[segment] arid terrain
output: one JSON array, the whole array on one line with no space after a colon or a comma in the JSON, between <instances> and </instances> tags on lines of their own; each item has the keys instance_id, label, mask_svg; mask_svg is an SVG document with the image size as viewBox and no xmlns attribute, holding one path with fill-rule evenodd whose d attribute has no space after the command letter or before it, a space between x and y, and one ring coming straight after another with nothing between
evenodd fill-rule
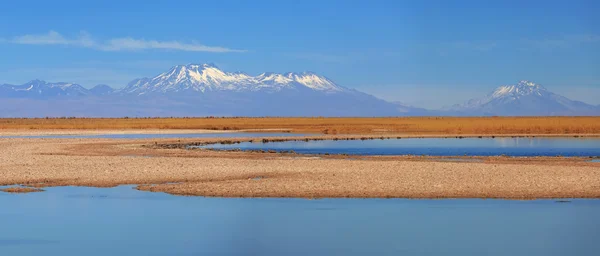
<instances>
[{"instance_id":1,"label":"arid terrain","mask_svg":"<svg viewBox=\"0 0 600 256\"><path fill-rule=\"evenodd\" d=\"M124 184L136 184L140 190L159 191L182 195L238 197L298 197L311 198L334 197L471 198L501 198L522 199L545 198L600 198L600 163L589 162L587 158L538 157L528 158L494 157L474 157L482 162L459 162L447 161L442 157L414 156L387 156L355 157L334 155L322 156L272 153L222 152L203 150L190 150L176 146L194 143L216 142L220 139L147 139L127 140L105 139L44 139L2 138L0 144L0 185L20 184L36 188L67 185L106 187ZM368 138L380 135L330 135L322 135L328 138ZM28 192L27 189L10 189L9 192ZM593 134L582 134L576 136L598 136ZM47 134L53 134L57 130L47 130ZM25 129L21 133L26 134L32 131ZM15 129L10 134L20 134ZM410 137L423 135L403 135ZM128 130L134 133L140 130ZM242 138L236 140L250 140Z\"/></svg>"}]
</instances>

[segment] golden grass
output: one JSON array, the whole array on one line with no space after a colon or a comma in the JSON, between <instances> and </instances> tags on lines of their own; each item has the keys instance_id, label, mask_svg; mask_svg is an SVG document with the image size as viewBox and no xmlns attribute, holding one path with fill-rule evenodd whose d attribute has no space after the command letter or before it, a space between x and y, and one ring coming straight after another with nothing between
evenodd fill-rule
<instances>
[{"instance_id":1,"label":"golden grass","mask_svg":"<svg viewBox=\"0 0 600 256\"><path fill-rule=\"evenodd\" d=\"M600 117L414 117L382 118L324 118L316 117L294 118L251 118L242 117L238 118L72 118L0 119L0 129L106 129L200 129L223 130L272 129L288 129L292 132L303 133L349 134L397 133L416 134L600 134Z\"/></svg>"}]
</instances>

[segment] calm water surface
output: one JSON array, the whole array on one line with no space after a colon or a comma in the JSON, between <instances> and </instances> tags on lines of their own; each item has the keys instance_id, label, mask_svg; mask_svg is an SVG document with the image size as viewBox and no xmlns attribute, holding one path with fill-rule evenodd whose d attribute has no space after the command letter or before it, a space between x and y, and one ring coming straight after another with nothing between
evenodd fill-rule
<instances>
[{"instance_id":1,"label":"calm water surface","mask_svg":"<svg viewBox=\"0 0 600 256\"><path fill-rule=\"evenodd\" d=\"M184 134L186 133L178 134L105 134L83 135L48 135L14 136L0 136L0 138L71 138L75 139L96 138L121 139L136 139L159 138L221 138L244 137L281 137L302 136L306 136L306 134L282 133L256 133L234 132L229 133L194 133Z\"/></svg>"},{"instance_id":2,"label":"calm water surface","mask_svg":"<svg viewBox=\"0 0 600 256\"><path fill-rule=\"evenodd\" d=\"M520 201L460 199L456 200L358 199L331 199L315 200L293 199L234 199L172 196L167 194L136 191L127 186L108 189L73 187L49 188L46 192L17 195L0 193L0 255L255 255L514 255L597 255L600 251L600 200L572 200L563 204L552 200Z\"/></svg>"},{"instance_id":3,"label":"calm water surface","mask_svg":"<svg viewBox=\"0 0 600 256\"><path fill-rule=\"evenodd\" d=\"M311 141L307 142L301 141L272 142L268 143L254 142L255 143L246 142L238 144L225 145L219 144L204 146L205 148L226 149L239 148L245 150L258 150L256 149L283 151L293 150L298 153L313 154L323 154L327 153L335 154L370 155L423 155L450 156L466 155L475 156L493 156L497 155L520 156L600 156L600 138L466 138L462 139L452 138L414 138L410 139L342 140Z\"/></svg>"}]
</instances>

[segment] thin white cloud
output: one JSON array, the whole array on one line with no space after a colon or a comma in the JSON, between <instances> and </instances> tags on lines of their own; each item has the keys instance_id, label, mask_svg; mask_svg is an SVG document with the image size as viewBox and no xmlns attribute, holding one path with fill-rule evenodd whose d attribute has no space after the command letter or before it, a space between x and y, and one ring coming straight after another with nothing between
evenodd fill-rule
<instances>
[{"instance_id":1,"label":"thin white cloud","mask_svg":"<svg viewBox=\"0 0 600 256\"><path fill-rule=\"evenodd\" d=\"M177 41L164 41L137 39L129 37L121 38L115 38L104 41L95 41L88 32L81 32L78 36L71 38L66 37L55 31L50 31L45 34L38 34L17 36L10 39L0 39L0 42L17 44L38 45L62 45L82 47L105 51L135 51L155 49L199 52L211 52L215 53L238 52L244 52L247 50L230 49L230 48L215 46L208 46L197 43L184 43Z\"/></svg>"},{"instance_id":2,"label":"thin white cloud","mask_svg":"<svg viewBox=\"0 0 600 256\"><path fill-rule=\"evenodd\" d=\"M120 38L112 39L106 42L100 49L108 51L135 50L158 49L162 49L186 51L209 52L245 52L245 50L241 50L231 49L223 47L206 46L201 44L193 43L183 43L176 41L163 41L136 39L129 37L125 38Z\"/></svg>"},{"instance_id":3,"label":"thin white cloud","mask_svg":"<svg viewBox=\"0 0 600 256\"><path fill-rule=\"evenodd\" d=\"M11 41L12 43L21 44L69 44L68 40L58 33L54 31L50 31L46 34L34 35L26 35L14 37Z\"/></svg>"}]
</instances>

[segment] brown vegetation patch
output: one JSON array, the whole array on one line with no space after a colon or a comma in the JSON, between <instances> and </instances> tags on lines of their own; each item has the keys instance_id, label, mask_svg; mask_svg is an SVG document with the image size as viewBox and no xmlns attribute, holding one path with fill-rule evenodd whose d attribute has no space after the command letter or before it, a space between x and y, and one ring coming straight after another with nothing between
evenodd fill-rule
<instances>
[{"instance_id":1,"label":"brown vegetation patch","mask_svg":"<svg viewBox=\"0 0 600 256\"><path fill-rule=\"evenodd\" d=\"M27 193L36 192L40 192L44 191L43 189L30 187L20 187L16 186L14 187L10 187L2 189L0 189L0 191L6 192L9 193Z\"/></svg>"}]
</instances>

